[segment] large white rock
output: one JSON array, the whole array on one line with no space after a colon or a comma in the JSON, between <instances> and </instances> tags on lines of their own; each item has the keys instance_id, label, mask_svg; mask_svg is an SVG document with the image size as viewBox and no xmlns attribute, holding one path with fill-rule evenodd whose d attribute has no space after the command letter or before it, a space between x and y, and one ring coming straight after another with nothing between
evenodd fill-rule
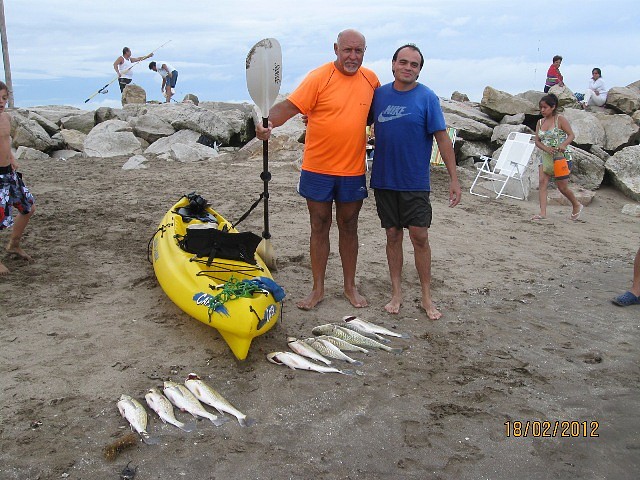
<instances>
[{"instance_id":1,"label":"large white rock","mask_svg":"<svg viewBox=\"0 0 640 480\"><path fill-rule=\"evenodd\" d=\"M109 120L99 124L94 127L84 140L83 150L84 156L103 158L108 158L118 156L128 156L142 153L142 144L131 131L131 126L126 122L119 120Z\"/></svg>"}]
</instances>

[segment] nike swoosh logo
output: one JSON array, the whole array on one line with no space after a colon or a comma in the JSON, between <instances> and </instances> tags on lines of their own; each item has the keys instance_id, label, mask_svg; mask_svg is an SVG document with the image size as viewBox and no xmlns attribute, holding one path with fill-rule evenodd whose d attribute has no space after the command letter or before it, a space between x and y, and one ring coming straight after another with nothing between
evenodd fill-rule
<instances>
[{"instance_id":1,"label":"nike swoosh logo","mask_svg":"<svg viewBox=\"0 0 640 480\"><path fill-rule=\"evenodd\" d=\"M380 113L378 117L378 122L382 123L403 117L403 116L410 115L410 113L400 114L395 115L391 116L386 116L382 113Z\"/></svg>"}]
</instances>

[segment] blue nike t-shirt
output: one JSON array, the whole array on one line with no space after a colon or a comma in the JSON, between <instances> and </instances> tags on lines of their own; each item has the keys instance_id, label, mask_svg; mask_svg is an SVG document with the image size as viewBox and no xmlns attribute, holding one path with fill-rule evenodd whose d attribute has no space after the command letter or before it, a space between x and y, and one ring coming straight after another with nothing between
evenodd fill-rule
<instances>
[{"instance_id":1,"label":"blue nike t-shirt","mask_svg":"<svg viewBox=\"0 0 640 480\"><path fill-rule=\"evenodd\" d=\"M372 106L374 115L375 151L370 183L371 188L405 191L430 191L430 173L429 164L433 141L433 133L447 128L438 97L432 90L421 84L408 91L394 90L392 82L375 90Z\"/></svg>"}]
</instances>

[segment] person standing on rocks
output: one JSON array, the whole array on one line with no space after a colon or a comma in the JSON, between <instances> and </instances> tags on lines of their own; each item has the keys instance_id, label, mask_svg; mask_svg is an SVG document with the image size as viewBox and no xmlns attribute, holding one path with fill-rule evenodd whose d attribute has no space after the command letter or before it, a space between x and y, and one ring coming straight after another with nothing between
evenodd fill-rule
<instances>
[{"instance_id":1,"label":"person standing on rocks","mask_svg":"<svg viewBox=\"0 0 640 480\"><path fill-rule=\"evenodd\" d=\"M118 76L118 80L121 93L122 93L125 87L132 82L132 69L134 65L153 56L153 52L142 57L133 57L130 48L124 46L123 50L123 54L117 58L113 65L114 69Z\"/></svg>"},{"instance_id":2,"label":"person standing on rocks","mask_svg":"<svg viewBox=\"0 0 640 480\"><path fill-rule=\"evenodd\" d=\"M323 299L326 269L330 250L329 234L332 221L332 208L335 203L339 240L339 251L342 263L344 294L354 307L364 307L369 304L357 289L355 279L358 251L358 220L363 201L368 195L366 185L365 168L366 124L374 91L380 84L374 72L361 66L366 48L365 37L359 32L350 29L340 32L334 45L335 61L324 64L310 73L287 99L275 105L269 112L269 126L266 130L261 124L256 127L256 136L262 140L268 139L273 128L284 124L287 120L300 113L308 116L305 150L298 187L299 194L306 198L311 227L310 252L313 287L308 296L296 303L298 308L309 311Z\"/></svg>"},{"instance_id":3,"label":"person standing on rocks","mask_svg":"<svg viewBox=\"0 0 640 480\"><path fill-rule=\"evenodd\" d=\"M27 261L34 260L20 246L21 238L30 218L35 211L35 199L23 182L22 176L16 169L16 162L11 150L11 121L9 115L5 110L9 95L7 85L0 81L0 230L14 226L6 250L10 254L16 255ZM7 275L10 270L0 262L0 276ZM11 214L11 207L18 209L18 214L14 220Z\"/></svg>"},{"instance_id":4,"label":"person standing on rocks","mask_svg":"<svg viewBox=\"0 0 640 480\"><path fill-rule=\"evenodd\" d=\"M158 73L162 78L161 92L162 90L166 99L166 103L170 102L171 98L175 92L175 88L178 77L178 71L169 64L165 62L159 62L151 61L148 68Z\"/></svg>"},{"instance_id":5,"label":"person standing on rocks","mask_svg":"<svg viewBox=\"0 0 640 480\"><path fill-rule=\"evenodd\" d=\"M432 300L430 288L431 276L431 252L428 235L432 217L430 198L430 160L434 137L450 176L449 207L455 207L461 200L461 189L457 177L455 156L451 140L446 131L446 125L439 99L433 91L417 81L425 60L418 47L410 43L397 49L392 58L392 69L394 81L377 89L372 104L376 150L372 169L370 185L374 192L378 215L386 234L386 251L392 289L391 299L384 307L388 313L398 314L402 301L401 281L403 261L403 235L406 227L413 246L415 265L421 285L421 305L430 320L438 320L442 315Z\"/></svg>"}]
</instances>

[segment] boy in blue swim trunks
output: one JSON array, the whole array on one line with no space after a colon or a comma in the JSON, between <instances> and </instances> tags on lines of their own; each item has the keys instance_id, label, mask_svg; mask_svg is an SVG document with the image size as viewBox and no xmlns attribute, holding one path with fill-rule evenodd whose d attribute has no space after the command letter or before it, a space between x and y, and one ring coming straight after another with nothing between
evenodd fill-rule
<instances>
[{"instance_id":1,"label":"boy in blue swim trunks","mask_svg":"<svg viewBox=\"0 0 640 480\"><path fill-rule=\"evenodd\" d=\"M27 224L35 209L34 198L22 181L21 174L16 171L15 159L11 151L10 122L9 114L5 110L9 95L7 85L0 81L0 230L14 226L6 249L10 254L14 254L28 261L33 260L20 246L20 241ZM0 276L8 274L10 270L0 262ZM12 205L18 210L18 214L14 220L11 214Z\"/></svg>"}]
</instances>

